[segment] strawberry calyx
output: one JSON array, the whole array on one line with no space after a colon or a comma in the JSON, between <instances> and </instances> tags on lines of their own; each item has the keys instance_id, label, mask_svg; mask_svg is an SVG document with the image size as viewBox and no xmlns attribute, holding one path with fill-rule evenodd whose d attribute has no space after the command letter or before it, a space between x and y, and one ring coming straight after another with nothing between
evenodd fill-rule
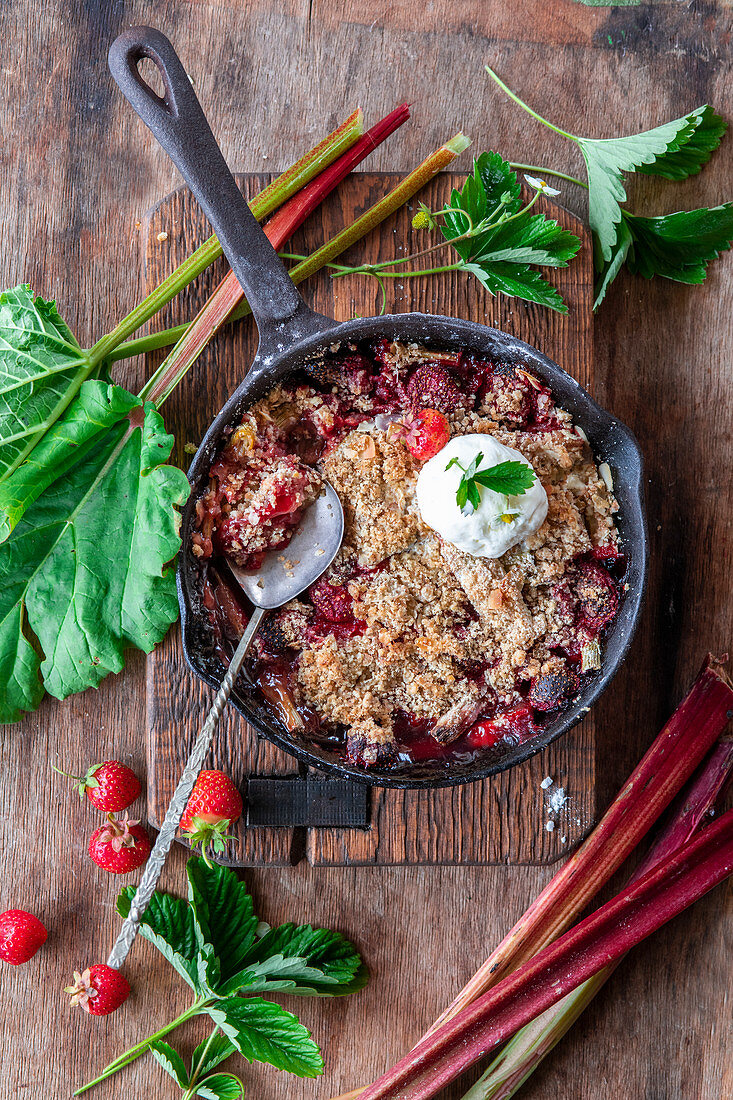
<instances>
[{"instance_id":1,"label":"strawberry calyx","mask_svg":"<svg viewBox=\"0 0 733 1100\"><path fill-rule=\"evenodd\" d=\"M124 821L115 818L111 813L107 815L109 824L103 827L99 834L99 840L105 843L109 843L115 852L120 852L124 847L136 847L136 839L131 831L132 827L140 824L140 819L130 820L126 813Z\"/></svg>"},{"instance_id":2,"label":"strawberry calyx","mask_svg":"<svg viewBox=\"0 0 733 1100\"><path fill-rule=\"evenodd\" d=\"M89 1002L97 997L99 992L97 988L92 984L91 972L89 966L82 972L75 970L73 974L73 984L64 988L64 992L71 994L70 1007L80 1007L89 1014Z\"/></svg>"},{"instance_id":3,"label":"strawberry calyx","mask_svg":"<svg viewBox=\"0 0 733 1100\"><path fill-rule=\"evenodd\" d=\"M211 867L210 851L220 854L225 851L227 843L236 839L233 835L229 835L228 831L232 824L232 818L219 818L215 820L208 820L202 816L194 816L188 828L183 831L183 835L190 843L192 847L200 849L201 855L207 866Z\"/></svg>"},{"instance_id":4,"label":"strawberry calyx","mask_svg":"<svg viewBox=\"0 0 733 1100\"><path fill-rule=\"evenodd\" d=\"M99 781L95 778L95 774L103 765L100 763L89 767L85 775L81 776L66 772L52 765L51 766L56 773L72 780L77 784L77 789L80 799L83 800L87 791L95 788L99 786Z\"/></svg>"}]
</instances>

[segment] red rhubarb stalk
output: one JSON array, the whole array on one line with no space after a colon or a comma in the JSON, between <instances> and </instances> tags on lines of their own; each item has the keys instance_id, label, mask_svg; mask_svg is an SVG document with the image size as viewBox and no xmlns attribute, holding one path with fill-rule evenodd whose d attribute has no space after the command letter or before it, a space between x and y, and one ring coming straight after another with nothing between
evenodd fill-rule
<instances>
[{"instance_id":1,"label":"red rhubarb stalk","mask_svg":"<svg viewBox=\"0 0 733 1100\"><path fill-rule=\"evenodd\" d=\"M444 168L470 144L463 134L458 134L438 150L434 152L384 197L351 224L342 230L303 261L294 266L289 273L294 283L298 284L320 270L398 209L415 194L435 175ZM175 347L172 352L149 380L139 396L153 401L160 406L195 359L195 355L179 356ZM244 300L230 315L231 321L250 313L248 303ZM210 336L206 325L197 330L200 342L199 352ZM177 330L169 330L168 334L179 332L185 337L199 323L198 319L189 326L182 326Z\"/></svg>"},{"instance_id":2,"label":"red rhubarb stalk","mask_svg":"<svg viewBox=\"0 0 733 1100\"><path fill-rule=\"evenodd\" d=\"M462 1100L510 1100L570 1029L622 960L600 971L551 1008L522 1028L504 1047L487 1069L464 1096ZM733 771L733 739L721 739L712 750L700 772L691 782L683 795L681 804L666 828L659 836L645 858L638 866L630 882L638 881L648 870L676 852L688 842L710 815L729 782Z\"/></svg>"},{"instance_id":3,"label":"red rhubarb stalk","mask_svg":"<svg viewBox=\"0 0 733 1100\"><path fill-rule=\"evenodd\" d=\"M426 1034L450 1019L503 977L533 956L568 928L626 859L695 770L721 734L733 710L733 690L709 654L693 686L630 777L594 831L564 865Z\"/></svg>"},{"instance_id":4,"label":"red rhubarb stalk","mask_svg":"<svg viewBox=\"0 0 733 1100\"><path fill-rule=\"evenodd\" d=\"M282 206L266 225L264 231L276 250L282 247L309 216L350 172L383 141L409 118L409 105L403 104L392 112L359 138L356 143ZM185 332L154 376L148 382L139 395L145 400L153 400L159 407L201 353L203 349L243 297L243 292L233 272L229 271Z\"/></svg>"},{"instance_id":5,"label":"red rhubarb stalk","mask_svg":"<svg viewBox=\"0 0 733 1100\"><path fill-rule=\"evenodd\" d=\"M390 1071L363 1091L360 1100L428 1100L520 1029L599 971L607 967L733 873L733 809L701 831L700 835L555 941L425 1039Z\"/></svg>"}]
</instances>

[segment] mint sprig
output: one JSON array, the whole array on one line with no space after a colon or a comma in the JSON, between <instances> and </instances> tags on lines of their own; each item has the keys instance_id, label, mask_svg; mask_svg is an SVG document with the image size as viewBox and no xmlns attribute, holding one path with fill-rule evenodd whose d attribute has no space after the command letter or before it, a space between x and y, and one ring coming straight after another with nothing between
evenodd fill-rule
<instances>
[{"instance_id":1,"label":"mint sprig","mask_svg":"<svg viewBox=\"0 0 733 1100\"><path fill-rule=\"evenodd\" d=\"M209 868L200 857L192 857L187 863L188 901L156 891L141 921L141 934L156 946L196 994L193 1004L173 1021L108 1065L97 1079L77 1091L77 1096L149 1050L184 1092L184 1097L202 1096L222 1100L239 1100L243 1084L233 1073L211 1073L235 1051L249 1061L261 1061L301 1077L317 1077L323 1070L322 1052L296 1016L275 1003L253 994L280 992L321 997L344 996L364 987L369 975L355 947L339 933L290 923L268 930L261 936L250 893L231 869L215 865ZM201 1014L210 1017L216 1028L194 1052L190 1070L180 1055L162 1038L182 1023ZM128 885L119 896L116 909L123 918L128 914L135 888Z\"/></svg>"},{"instance_id":2,"label":"mint sprig","mask_svg":"<svg viewBox=\"0 0 733 1100\"><path fill-rule=\"evenodd\" d=\"M479 507L481 498L480 487L484 487L504 496L521 496L530 488L536 479L536 475L528 464L518 461L506 461L481 470L480 466L484 457L480 451L465 469L457 457L452 458L445 467L446 471L455 465L463 472L456 491L456 502L463 512L470 505L473 511Z\"/></svg>"}]
</instances>

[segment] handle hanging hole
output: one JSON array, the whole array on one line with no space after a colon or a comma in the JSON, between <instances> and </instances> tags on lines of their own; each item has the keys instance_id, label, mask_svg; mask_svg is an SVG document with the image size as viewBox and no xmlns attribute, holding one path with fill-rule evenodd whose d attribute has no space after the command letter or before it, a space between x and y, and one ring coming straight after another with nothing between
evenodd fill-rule
<instances>
[{"instance_id":1,"label":"handle hanging hole","mask_svg":"<svg viewBox=\"0 0 733 1100\"><path fill-rule=\"evenodd\" d=\"M157 97L162 104L165 99L165 95L166 91L163 79L158 67L153 59L147 56L143 56L137 63L137 70L141 79L146 85L150 92Z\"/></svg>"}]
</instances>

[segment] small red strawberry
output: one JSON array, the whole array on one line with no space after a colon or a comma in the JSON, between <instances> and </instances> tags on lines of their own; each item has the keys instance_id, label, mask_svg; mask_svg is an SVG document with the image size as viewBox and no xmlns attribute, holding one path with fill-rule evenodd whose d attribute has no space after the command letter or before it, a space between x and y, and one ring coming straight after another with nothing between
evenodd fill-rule
<instances>
[{"instance_id":1,"label":"small red strawberry","mask_svg":"<svg viewBox=\"0 0 733 1100\"><path fill-rule=\"evenodd\" d=\"M100 962L85 969L82 973L74 971L74 983L63 990L71 995L71 1007L78 1006L91 1015L100 1016L108 1015L120 1007L130 994L131 989L129 983L119 971Z\"/></svg>"},{"instance_id":2,"label":"small red strawberry","mask_svg":"<svg viewBox=\"0 0 733 1100\"><path fill-rule=\"evenodd\" d=\"M19 909L12 909L0 914L0 959L13 965L18 965L29 961L47 939L47 930L40 920L32 914Z\"/></svg>"},{"instance_id":3,"label":"small red strawberry","mask_svg":"<svg viewBox=\"0 0 733 1100\"><path fill-rule=\"evenodd\" d=\"M432 364L425 364L417 368L410 377L407 386L407 393L413 407L427 407L446 413L454 411L463 401L459 388L447 370L443 367Z\"/></svg>"},{"instance_id":4,"label":"small red strawberry","mask_svg":"<svg viewBox=\"0 0 733 1100\"><path fill-rule=\"evenodd\" d=\"M130 806L141 794L141 784L130 768L113 759L91 766L84 776L71 775L54 767L54 771L73 779L78 785L79 798L83 799L85 795L94 806L103 812L119 812Z\"/></svg>"},{"instance_id":5,"label":"small red strawberry","mask_svg":"<svg viewBox=\"0 0 733 1100\"><path fill-rule=\"evenodd\" d=\"M114 874L126 874L140 867L147 859L150 853L152 846L149 836L138 820L130 821L126 815L124 823L109 815L108 823L95 830L90 839L88 850L90 856L95 863L103 869Z\"/></svg>"},{"instance_id":6,"label":"small red strawberry","mask_svg":"<svg viewBox=\"0 0 733 1100\"><path fill-rule=\"evenodd\" d=\"M434 409L427 408L418 411L414 417L407 417L403 422L406 430L405 442L412 455L420 461L426 461L436 455L446 444L451 436L448 421L442 413Z\"/></svg>"},{"instance_id":7,"label":"small red strawberry","mask_svg":"<svg viewBox=\"0 0 733 1100\"><path fill-rule=\"evenodd\" d=\"M218 770L207 770L200 773L181 819L180 826L184 834L194 846L200 846L204 860L210 866L208 847L219 853L225 850L226 842L234 838L225 834L227 830L241 815L243 807L241 795L227 775Z\"/></svg>"}]
</instances>

